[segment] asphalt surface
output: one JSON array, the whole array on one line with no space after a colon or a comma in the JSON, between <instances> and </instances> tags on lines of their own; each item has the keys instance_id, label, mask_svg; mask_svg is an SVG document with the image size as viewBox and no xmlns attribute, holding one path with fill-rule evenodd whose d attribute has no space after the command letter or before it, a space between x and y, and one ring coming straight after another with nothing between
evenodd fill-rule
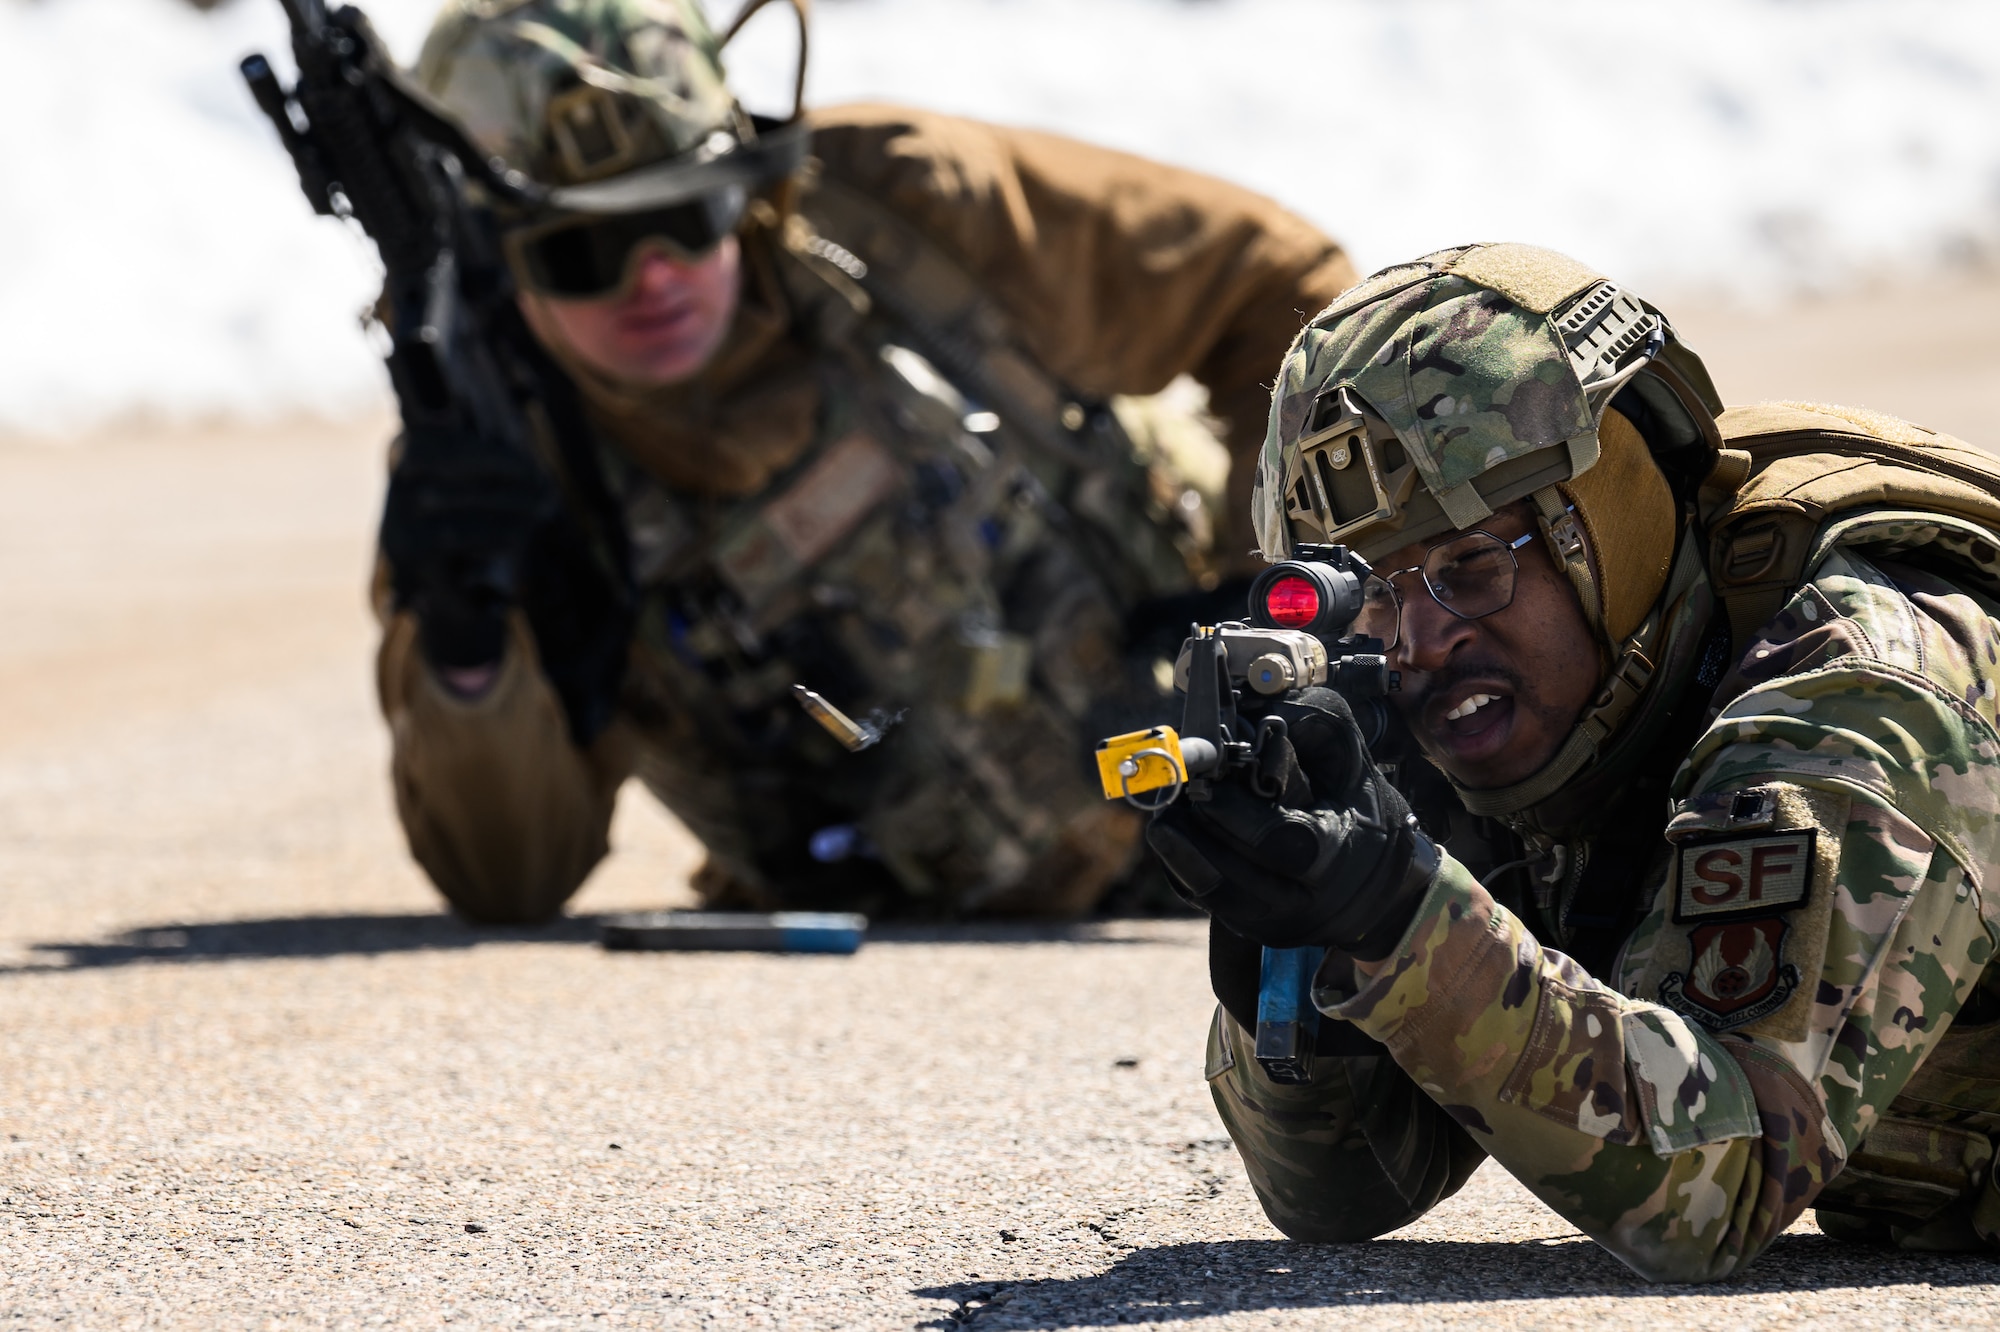
<instances>
[{"instance_id":1,"label":"asphalt surface","mask_svg":"<svg viewBox=\"0 0 2000 1332\"><path fill-rule=\"evenodd\" d=\"M614 829L618 851L557 928L477 933L443 916L404 853L389 806L362 596L383 423L341 426L120 432L63 445L0 443L0 1178L0 1327L685 1327L1050 1329L1136 1323L1204 1329L1442 1326L1878 1327L2000 1322L2000 1261L1854 1251L1799 1223L1745 1278L1711 1287L1646 1287L1490 1165L1431 1217L1381 1242L1332 1250L1285 1243L1259 1213L1199 1079L1207 1002L1199 928L1187 921L883 930L853 959L603 953L593 942L599 913L684 902L693 848L635 789ZM1905 293L1746 317L1683 318L1731 396L1845 397L1998 440L1996 288L1986 284L1918 309ZM1938 368L1949 353L1985 378Z\"/></svg>"}]
</instances>

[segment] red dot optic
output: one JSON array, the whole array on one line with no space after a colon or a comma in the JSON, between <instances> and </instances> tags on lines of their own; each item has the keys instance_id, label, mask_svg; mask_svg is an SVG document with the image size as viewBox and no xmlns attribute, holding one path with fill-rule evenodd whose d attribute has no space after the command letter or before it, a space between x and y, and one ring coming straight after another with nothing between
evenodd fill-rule
<instances>
[{"instance_id":1,"label":"red dot optic","mask_svg":"<svg viewBox=\"0 0 2000 1332\"><path fill-rule=\"evenodd\" d=\"M1318 589L1307 579L1295 575L1277 579L1265 592L1265 611L1271 621L1282 627L1293 629L1304 629L1320 615L1321 601Z\"/></svg>"}]
</instances>

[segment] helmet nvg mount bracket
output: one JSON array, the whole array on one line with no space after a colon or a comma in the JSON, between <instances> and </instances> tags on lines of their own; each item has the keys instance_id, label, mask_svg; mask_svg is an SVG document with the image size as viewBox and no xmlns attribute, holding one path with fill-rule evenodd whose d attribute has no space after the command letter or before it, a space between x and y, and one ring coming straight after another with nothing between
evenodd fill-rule
<instances>
[{"instance_id":1,"label":"helmet nvg mount bracket","mask_svg":"<svg viewBox=\"0 0 2000 1332\"><path fill-rule=\"evenodd\" d=\"M732 187L758 189L788 177L803 163L810 140L802 106L807 54L807 0L790 0L798 21L799 47L791 113L781 120L746 113L727 87L721 57L725 46L769 0L751 0L719 39L695 0L450 0L432 27L416 66L416 80L459 120L473 141L547 189L547 212L530 220L541 224L561 215L640 213L674 205Z\"/></svg>"}]
</instances>

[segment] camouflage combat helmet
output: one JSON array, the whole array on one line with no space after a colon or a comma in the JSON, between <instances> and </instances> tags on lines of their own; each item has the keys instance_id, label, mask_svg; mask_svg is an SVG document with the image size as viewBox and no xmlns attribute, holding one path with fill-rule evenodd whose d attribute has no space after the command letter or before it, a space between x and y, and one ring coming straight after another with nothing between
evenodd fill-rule
<instances>
[{"instance_id":1,"label":"camouflage combat helmet","mask_svg":"<svg viewBox=\"0 0 2000 1332\"><path fill-rule=\"evenodd\" d=\"M1552 552L1568 574L1609 666L1601 694L1561 752L1542 773L1502 793L1465 793L1481 813L1506 813L1536 802L1583 769L1632 710L1659 657L1663 602L1681 543L1685 505L1671 481L1706 476L1722 444L1714 422L1721 409L1705 370L1661 313L1569 257L1526 245L1502 244L1452 248L1372 275L1311 321L1295 341L1282 366L1253 494L1254 527L1265 559L1285 559L1300 545L1344 544L1368 559L1480 523L1504 505L1530 499Z\"/></svg>"},{"instance_id":2,"label":"camouflage combat helmet","mask_svg":"<svg viewBox=\"0 0 2000 1332\"><path fill-rule=\"evenodd\" d=\"M458 118L474 141L551 191L551 203L560 210L578 213L624 213L659 208L732 185L750 186L784 177L802 162L807 137L798 104L783 124L745 114L726 85L720 52L729 35L717 38L695 0L447 0L424 45L416 69L417 81ZM803 15L802 8L799 89L803 90ZM752 4L736 21L740 25L760 4Z\"/></svg>"}]
</instances>

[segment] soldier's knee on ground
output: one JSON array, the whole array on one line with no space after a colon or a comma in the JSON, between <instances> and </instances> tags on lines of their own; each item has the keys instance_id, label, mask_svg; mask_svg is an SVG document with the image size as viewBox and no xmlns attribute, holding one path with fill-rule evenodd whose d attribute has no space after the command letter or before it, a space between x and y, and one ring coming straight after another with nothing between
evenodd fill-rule
<instances>
[{"instance_id":1,"label":"soldier's knee on ground","mask_svg":"<svg viewBox=\"0 0 2000 1332\"><path fill-rule=\"evenodd\" d=\"M1296 1086L1274 1083L1252 1057L1253 1037L1218 1006L1209 1036L1206 1072L1215 1104L1269 1221L1290 1239L1311 1243L1351 1243L1375 1238L1413 1222L1460 1187L1485 1154L1468 1141L1461 1143L1424 1117L1424 1107L1443 1115L1417 1092L1421 1105L1398 1106L1380 1067L1401 1076L1387 1057L1317 1059L1310 1083ZM1383 1131L1392 1117L1405 1121L1393 1138Z\"/></svg>"},{"instance_id":2,"label":"soldier's knee on ground","mask_svg":"<svg viewBox=\"0 0 2000 1332\"><path fill-rule=\"evenodd\" d=\"M514 618L507 657L492 687L476 699L459 698L439 683L417 651L415 619L404 613L388 622L378 661L378 688L392 735L392 775L397 807L413 855L454 909L472 921L489 924L540 923L556 914L608 849L608 829L617 791L630 767L630 744L616 724L584 751L573 745L561 703L541 673L531 636L518 613Z\"/></svg>"}]
</instances>

